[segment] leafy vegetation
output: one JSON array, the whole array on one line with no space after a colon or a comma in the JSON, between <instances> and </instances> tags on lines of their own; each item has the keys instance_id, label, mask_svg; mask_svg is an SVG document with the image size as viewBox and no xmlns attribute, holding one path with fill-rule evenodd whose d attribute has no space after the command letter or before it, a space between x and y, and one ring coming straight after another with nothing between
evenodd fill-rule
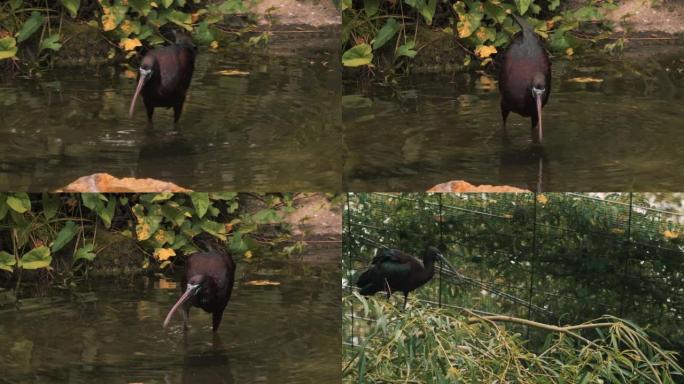
<instances>
[{"instance_id":1,"label":"leafy vegetation","mask_svg":"<svg viewBox=\"0 0 684 384\"><path fill-rule=\"evenodd\" d=\"M53 52L60 50L67 39L82 38L78 36L65 36L63 28L66 22L86 23L92 27L97 28L112 45L109 54L110 60L120 52L129 57L135 53L138 47L160 45L166 41L163 33L164 29L171 27L183 30L192 35L194 41L201 45L217 48L219 44L219 32L225 29L222 25L225 16L231 15L244 16L248 25L237 30L239 34L253 29L253 16L247 11L251 1L231 0L212 2L196 0L163 0L154 2L137 0L84 0L32 1L11 0L0 3L0 60L6 59L11 60L18 68L22 63L27 66L46 62ZM34 52L35 61L18 59L31 56L21 54L21 50ZM256 36L254 42L266 41L263 37Z\"/></svg>"},{"instance_id":2,"label":"leafy vegetation","mask_svg":"<svg viewBox=\"0 0 684 384\"><path fill-rule=\"evenodd\" d=\"M293 210L293 196L289 194L279 195L253 195L263 207L255 211L241 209L246 196L227 192L178 194L168 193L144 194L43 194L31 195L24 193L0 194L0 274L16 274L20 277L23 270L42 270L50 277L55 271L67 276L84 269L109 245L102 238L102 233L113 233L135 240L142 251L138 265L142 268L166 268L178 257L195 252L198 248L192 239L204 233L225 244L233 254L249 258L264 252L291 254L303 249L303 243L291 241L285 230L265 235L259 231L268 225L280 225L282 214Z\"/></svg>"},{"instance_id":3,"label":"leafy vegetation","mask_svg":"<svg viewBox=\"0 0 684 384\"><path fill-rule=\"evenodd\" d=\"M673 353L664 351L635 324L613 317L607 316L572 326L559 327L515 318L480 314L467 309L441 308L425 305L410 306L406 311L381 299L365 298L353 293L343 299L345 308L353 307L357 310L353 320L349 309L343 313L343 329L349 329L354 321L356 344L343 347L343 381L350 383L380 382L447 383L459 382L480 383L510 382L524 383L673 383L684 375L684 370L677 362ZM531 350L517 329L507 326L519 322L545 333L545 344L537 350Z\"/></svg>"},{"instance_id":4,"label":"leafy vegetation","mask_svg":"<svg viewBox=\"0 0 684 384\"><path fill-rule=\"evenodd\" d=\"M459 273L437 272L429 284L418 289L409 301L409 308L419 307L419 313L443 315L423 307L425 302L447 306L451 312L444 320L464 315L464 309L516 317L548 325L578 324L606 316L617 316L644 327L651 339L668 349L684 351L684 299L683 229L681 211L681 195L627 194L611 194L600 197L588 195L552 193L544 194L352 194L345 222L345 282L354 284L359 272L363 271L378 247L385 246L400 248L418 255L426 245L441 244L447 257ZM526 328L515 322L514 327L520 335L509 333L506 337L522 338L515 345L539 355L549 346L549 334L536 326ZM425 368L407 364L401 354L393 365L421 371ZM359 315L386 324L392 315L381 317ZM390 369L391 363L372 360L379 368ZM358 312L365 305L348 295ZM434 320L411 317L412 321L429 323ZM373 332L355 328L354 335ZM344 331L348 341L352 325ZM605 341L606 334L592 335ZM662 207L672 207L673 212L664 211ZM401 307L401 297L393 305ZM611 379L602 373L604 382ZM603 361L614 361L617 355ZM376 302L369 298L369 306ZM363 327L363 319L356 324Z\"/></svg>"},{"instance_id":5,"label":"leafy vegetation","mask_svg":"<svg viewBox=\"0 0 684 384\"><path fill-rule=\"evenodd\" d=\"M604 11L614 6L612 1L587 1L586 5L573 9L565 9L559 0L518 0L514 1L488 0L405 0L391 1L369 0L342 0L343 18L342 34L344 51L342 58L343 64L348 67L374 67L380 63L378 56L389 57L388 68L395 70L408 70L410 60L426 47L434 43L434 39L423 38L418 30L429 29L443 34L457 42L467 54L462 64L483 66L492 62L494 55L509 42L512 35L520 29L509 14L514 13L524 15L539 35L547 39L549 48L556 53L570 55L585 41L594 41L602 35L587 37L581 30L585 23L600 23L605 32L610 28L604 17Z\"/></svg>"}]
</instances>

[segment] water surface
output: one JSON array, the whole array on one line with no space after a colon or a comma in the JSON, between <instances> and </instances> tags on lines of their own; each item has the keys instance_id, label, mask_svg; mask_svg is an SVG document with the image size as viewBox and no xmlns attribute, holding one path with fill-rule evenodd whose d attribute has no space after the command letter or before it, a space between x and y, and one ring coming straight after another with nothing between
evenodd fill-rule
<instances>
[{"instance_id":1,"label":"water surface","mask_svg":"<svg viewBox=\"0 0 684 384\"><path fill-rule=\"evenodd\" d=\"M176 315L168 329L161 329L164 317L181 293L171 280L136 278L129 282L100 280L83 285L73 293L53 289L45 296L22 299L18 310L7 306L0 307L0 383L42 383L46 382L99 383L327 383L339 381L340 348L339 289L340 272L338 263L303 264L296 262L273 262L259 266L239 264L233 296L226 309L218 334L212 336L210 315L197 308L191 309L189 332L183 336L181 315ZM277 286L252 286L245 283L252 280L270 280L281 284Z\"/></svg>"},{"instance_id":2,"label":"water surface","mask_svg":"<svg viewBox=\"0 0 684 384\"><path fill-rule=\"evenodd\" d=\"M46 72L41 80L15 79L0 86L0 136L0 190L43 190L59 188L79 177L98 172L106 172L118 177L148 177L170 181L194 190L340 190L341 159L337 151L340 141L340 103L339 42L334 31L317 33L279 33L267 48L251 49L240 46L226 46L215 52L200 51L185 108L178 126L173 128L173 110L155 109L154 126L148 126L144 107L140 100L133 119L128 118L128 108L135 87L133 73L114 66L95 68L64 68ZM248 73L243 76L228 76L218 73L224 70L235 70Z\"/></svg>"},{"instance_id":3,"label":"water surface","mask_svg":"<svg viewBox=\"0 0 684 384\"><path fill-rule=\"evenodd\" d=\"M530 120L514 114L509 115L507 134L502 130L497 83L494 78L484 74L414 75L395 86L369 85L352 79L344 81L343 110L344 136L346 153L344 188L356 191L408 191L425 190L438 183L460 179L476 184L506 184L533 190L570 191L680 190L684 183L684 107L684 47L672 47L667 54L642 52L638 59L603 56L553 60L552 94L544 112L544 139L542 149L532 145ZM578 83L573 78L596 78L600 82Z\"/></svg>"}]
</instances>

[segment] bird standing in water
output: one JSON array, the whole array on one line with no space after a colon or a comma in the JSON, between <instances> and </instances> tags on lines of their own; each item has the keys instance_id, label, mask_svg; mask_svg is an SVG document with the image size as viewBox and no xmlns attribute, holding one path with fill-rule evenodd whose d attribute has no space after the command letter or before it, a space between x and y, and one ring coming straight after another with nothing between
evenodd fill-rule
<instances>
[{"instance_id":1,"label":"bird standing in water","mask_svg":"<svg viewBox=\"0 0 684 384\"><path fill-rule=\"evenodd\" d=\"M501 111L504 129L509 112L513 111L524 117L531 117L532 129L537 131L536 140L541 143L543 134L542 125L542 108L547 103L551 90L551 64L547 52L531 26L520 16L512 14L513 18L521 28L521 32L515 36L503 54L499 76L499 87L501 94Z\"/></svg>"},{"instance_id":2,"label":"bird standing in water","mask_svg":"<svg viewBox=\"0 0 684 384\"><path fill-rule=\"evenodd\" d=\"M173 314L179 307L183 305L184 329L187 329L190 306L200 307L207 312L212 313L212 328L214 332L218 330L225 307L230 299L235 278L235 264L231 256L224 251L211 250L207 252L200 252L192 254L187 260L185 273L181 282L181 287L184 292L166 316L163 326L167 326Z\"/></svg>"},{"instance_id":3,"label":"bird standing in water","mask_svg":"<svg viewBox=\"0 0 684 384\"><path fill-rule=\"evenodd\" d=\"M142 95L149 122L151 122L155 107L174 108L174 123L178 123L194 70L194 65L196 54L196 48L189 37L174 30L175 43L169 46L154 49L147 53L141 63L139 70L136 89L129 110L129 117L132 117L138 95Z\"/></svg>"},{"instance_id":4,"label":"bird standing in water","mask_svg":"<svg viewBox=\"0 0 684 384\"><path fill-rule=\"evenodd\" d=\"M381 249L373 259L369 268L359 278L356 283L362 295L368 296L380 291L386 291L388 298L395 291L400 291L404 293L404 308L406 307L407 299L409 292L415 290L429 281L434 276L434 262L443 259L441 252L435 246L428 246L424 252L422 261L414 256L395 249Z\"/></svg>"}]
</instances>

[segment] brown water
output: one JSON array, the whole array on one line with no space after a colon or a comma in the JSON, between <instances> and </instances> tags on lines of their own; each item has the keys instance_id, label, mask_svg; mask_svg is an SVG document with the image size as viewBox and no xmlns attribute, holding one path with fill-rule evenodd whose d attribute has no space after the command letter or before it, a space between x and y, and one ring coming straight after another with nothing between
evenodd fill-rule
<instances>
[{"instance_id":1,"label":"brown water","mask_svg":"<svg viewBox=\"0 0 684 384\"><path fill-rule=\"evenodd\" d=\"M135 84L122 69L115 67L58 69L47 72L41 81L18 79L0 85L0 190L43 190L61 187L79 177L98 172L107 172L119 177L149 177L171 181L193 190L248 190L253 191L340 190L341 158L338 151L340 140L340 98L339 41L335 31L316 33L280 33L265 49L250 49L240 46L227 46L215 53L200 51L182 118L175 130L172 123L173 110L156 109L153 126L148 126L144 107L140 101L132 120L127 115ZM244 76L226 76L217 73L223 70L237 70L249 73Z\"/></svg>"},{"instance_id":2,"label":"brown water","mask_svg":"<svg viewBox=\"0 0 684 384\"><path fill-rule=\"evenodd\" d=\"M513 114L509 117L507 135L501 128L498 88L494 77L476 74L436 75L414 75L391 87L366 84L352 79L346 80L342 99L346 159L344 175L345 189L356 191L419 191L450 180L462 179L475 184L502 184L549 191L668 191L679 190L684 183L684 107L684 48L673 47L665 52L642 53L649 58L636 59L603 56L553 60L553 80L551 97L544 111L544 141L541 149L532 145L529 119ZM596 78L602 82L578 83L571 80L580 77Z\"/></svg>"},{"instance_id":3,"label":"brown water","mask_svg":"<svg viewBox=\"0 0 684 384\"><path fill-rule=\"evenodd\" d=\"M238 264L236 285L216 337L212 335L210 315L197 308L191 310L189 332L183 336L181 316L176 315L168 329L161 329L164 317L181 293L172 281L138 278L128 283L101 280L82 285L73 293L52 289L46 297L22 299L18 310L4 305L0 309L0 383L46 383L50 382L93 383L327 383L339 381L340 347L339 289L340 271L338 263L307 264L283 262L273 262L257 267ZM250 286L245 281L265 279L281 283L277 286Z\"/></svg>"}]
</instances>

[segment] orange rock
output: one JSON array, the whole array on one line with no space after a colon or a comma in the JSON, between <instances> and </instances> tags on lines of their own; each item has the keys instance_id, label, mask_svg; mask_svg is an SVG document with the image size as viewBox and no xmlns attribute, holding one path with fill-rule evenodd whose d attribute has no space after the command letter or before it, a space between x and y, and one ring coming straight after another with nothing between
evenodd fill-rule
<instances>
[{"instance_id":1,"label":"orange rock","mask_svg":"<svg viewBox=\"0 0 684 384\"><path fill-rule=\"evenodd\" d=\"M429 189L428 192L450 193L469 192L484 192L488 193L503 192L531 192L528 190L522 189L510 186L504 186L482 185L476 186L462 180L456 180L436 185Z\"/></svg>"},{"instance_id":2,"label":"orange rock","mask_svg":"<svg viewBox=\"0 0 684 384\"><path fill-rule=\"evenodd\" d=\"M144 179L128 178L124 178L120 179L106 173L98 173L82 177L55 192L75 192L79 193L86 192L98 192L102 193L125 192L191 192L191 190L186 189L170 182L166 182L149 178Z\"/></svg>"}]
</instances>

